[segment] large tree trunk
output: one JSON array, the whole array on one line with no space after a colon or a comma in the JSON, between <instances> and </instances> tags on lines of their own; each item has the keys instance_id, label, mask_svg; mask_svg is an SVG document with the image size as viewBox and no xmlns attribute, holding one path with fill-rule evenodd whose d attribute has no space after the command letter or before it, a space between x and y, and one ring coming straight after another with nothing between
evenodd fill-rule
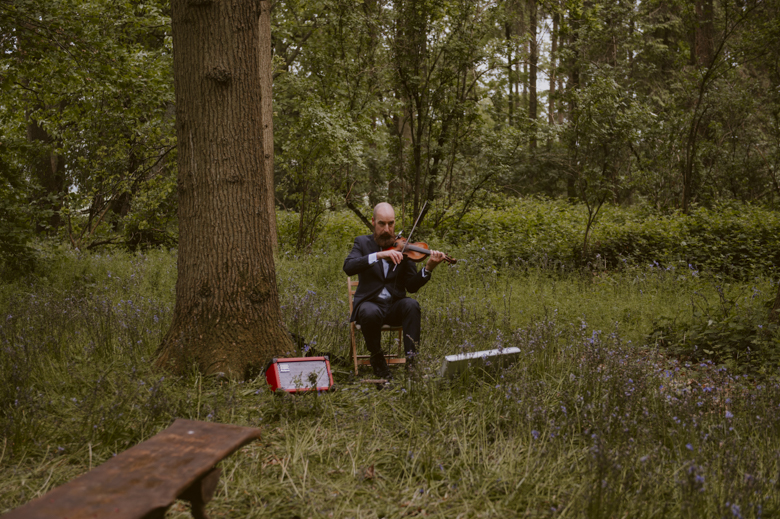
<instances>
[{"instance_id":1,"label":"large tree trunk","mask_svg":"<svg viewBox=\"0 0 780 519\"><path fill-rule=\"evenodd\" d=\"M270 234L269 197L273 196L265 170L261 74L270 74L270 70L260 70L260 2L227 2L219 0L172 0L172 21L174 52L174 83L176 95L176 128L178 144L179 245L176 303L172 325L159 349L158 365L180 374L185 373L193 366L205 374L221 372L233 378L246 378L259 372L267 360L293 348L281 319Z\"/></svg>"}]
</instances>

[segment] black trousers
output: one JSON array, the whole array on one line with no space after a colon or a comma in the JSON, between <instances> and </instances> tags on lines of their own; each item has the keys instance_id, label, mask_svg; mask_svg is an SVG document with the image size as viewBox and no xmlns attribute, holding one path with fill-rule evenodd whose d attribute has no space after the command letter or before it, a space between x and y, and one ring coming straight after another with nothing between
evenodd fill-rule
<instances>
[{"instance_id":1,"label":"black trousers","mask_svg":"<svg viewBox=\"0 0 780 519\"><path fill-rule=\"evenodd\" d=\"M388 377L390 373L381 346L381 327L385 324L393 326L402 326L404 335L404 349L409 364L413 359L420 339L420 307L418 302L414 299L406 297L392 302L379 300L362 302L357 310L356 321L360 326L368 349L371 355L370 362L375 375L383 378Z\"/></svg>"}]
</instances>

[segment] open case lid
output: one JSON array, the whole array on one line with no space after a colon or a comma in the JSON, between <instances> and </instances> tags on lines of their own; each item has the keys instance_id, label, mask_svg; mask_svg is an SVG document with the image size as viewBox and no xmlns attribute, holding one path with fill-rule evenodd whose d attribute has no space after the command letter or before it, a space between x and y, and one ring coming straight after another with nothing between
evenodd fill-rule
<instances>
[{"instance_id":1,"label":"open case lid","mask_svg":"<svg viewBox=\"0 0 780 519\"><path fill-rule=\"evenodd\" d=\"M292 393L315 390L320 391L328 391L334 386L328 356L318 357L275 358L270 361L265 371L267 380L273 391L281 390Z\"/></svg>"}]
</instances>

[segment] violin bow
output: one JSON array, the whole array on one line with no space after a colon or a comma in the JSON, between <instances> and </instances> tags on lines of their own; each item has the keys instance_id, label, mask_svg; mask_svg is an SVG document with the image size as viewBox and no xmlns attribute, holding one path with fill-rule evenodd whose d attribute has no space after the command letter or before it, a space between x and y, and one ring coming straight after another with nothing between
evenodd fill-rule
<instances>
[{"instance_id":1,"label":"violin bow","mask_svg":"<svg viewBox=\"0 0 780 519\"><path fill-rule=\"evenodd\" d=\"M409 235L406 239L407 240L401 252L402 255L410 241L414 231L427 205L428 200L427 199L421 209ZM393 272L396 269L397 265L396 263L393 268Z\"/></svg>"}]
</instances>

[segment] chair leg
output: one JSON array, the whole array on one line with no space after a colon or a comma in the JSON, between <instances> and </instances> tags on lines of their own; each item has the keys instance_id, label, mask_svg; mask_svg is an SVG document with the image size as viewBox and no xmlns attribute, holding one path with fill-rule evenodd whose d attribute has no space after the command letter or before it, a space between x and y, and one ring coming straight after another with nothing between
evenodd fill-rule
<instances>
[{"instance_id":1,"label":"chair leg","mask_svg":"<svg viewBox=\"0 0 780 519\"><path fill-rule=\"evenodd\" d=\"M399 348L401 351L401 357L399 358L406 359L406 354L404 344L403 335L403 331L402 329L398 331Z\"/></svg>"},{"instance_id":2,"label":"chair leg","mask_svg":"<svg viewBox=\"0 0 780 519\"><path fill-rule=\"evenodd\" d=\"M358 375L358 361L356 347L356 338L355 334L356 330L354 322L350 323L351 339L351 352L353 360L355 377Z\"/></svg>"}]
</instances>

